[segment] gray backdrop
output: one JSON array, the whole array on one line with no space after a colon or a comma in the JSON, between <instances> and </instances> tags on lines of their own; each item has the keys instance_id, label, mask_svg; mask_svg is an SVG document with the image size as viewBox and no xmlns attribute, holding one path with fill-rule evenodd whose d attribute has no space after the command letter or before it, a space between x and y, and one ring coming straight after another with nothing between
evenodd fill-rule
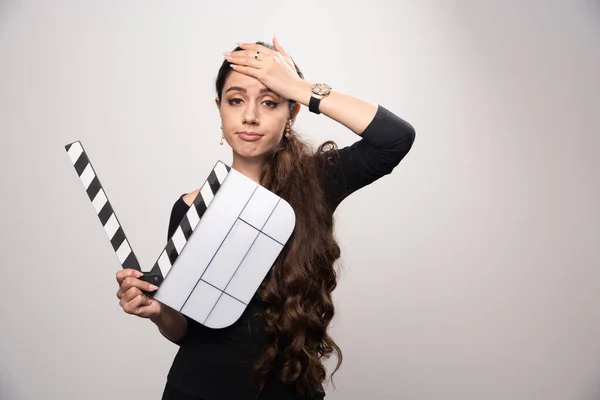
<instances>
[{"instance_id":1,"label":"gray backdrop","mask_svg":"<svg viewBox=\"0 0 600 400\"><path fill-rule=\"evenodd\" d=\"M327 82L336 90L379 102L413 124L418 132L414 148L393 174L348 198L337 211L337 235L343 250L341 279L335 297L338 312L332 332L344 351L344 361L328 399L458 399L563 400L599 398L600 289L598 184L600 163L595 154L600 147L600 7L597 1L389 1L350 3L340 0L323 2L75 1L5 1L0 2L0 167L2 194L2 288L0 292L0 398L7 399L159 399L176 347L161 336L151 322L123 313L118 304L114 275L120 266L62 146L74 140L83 141L141 263L150 267L165 244L170 208L179 195L197 188L217 159L230 162L229 147L219 146L220 124L214 101L214 79L224 53L240 41L271 40L276 33L311 82ZM304 107L297 121L297 129L315 144L331 138L344 147L358 140L350 131L323 116L311 115Z\"/></svg>"}]
</instances>

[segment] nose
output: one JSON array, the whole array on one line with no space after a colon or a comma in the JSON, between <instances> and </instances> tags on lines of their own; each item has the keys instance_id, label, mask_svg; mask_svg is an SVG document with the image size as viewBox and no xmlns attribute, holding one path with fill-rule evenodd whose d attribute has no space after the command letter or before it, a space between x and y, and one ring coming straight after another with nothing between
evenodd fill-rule
<instances>
[{"instance_id":1,"label":"nose","mask_svg":"<svg viewBox=\"0 0 600 400\"><path fill-rule=\"evenodd\" d=\"M258 119L254 116L246 116L244 119L244 124L250 124L254 125L258 123Z\"/></svg>"},{"instance_id":2,"label":"nose","mask_svg":"<svg viewBox=\"0 0 600 400\"><path fill-rule=\"evenodd\" d=\"M257 124L258 122L258 118L256 112L253 107L247 107L246 112L244 116L244 124Z\"/></svg>"}]
</instances>

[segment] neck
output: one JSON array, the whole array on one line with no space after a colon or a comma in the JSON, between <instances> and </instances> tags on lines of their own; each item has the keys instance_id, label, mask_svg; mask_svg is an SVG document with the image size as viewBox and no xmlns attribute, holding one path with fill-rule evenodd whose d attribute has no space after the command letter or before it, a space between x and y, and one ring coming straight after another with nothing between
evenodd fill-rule
<instances>
[{"instance_id":1,"label":"neck","mask_svg":"<svg viewBox=\"0 0 600 400\"><path fill-rule=\"evenodd\" d=\"M234 157L234 159L231 167L237 171L251 179L257 183L260 183L260 177L264 162L263 160L255 159L247 159L238 157Z\"/></svg>"}]
</instances>

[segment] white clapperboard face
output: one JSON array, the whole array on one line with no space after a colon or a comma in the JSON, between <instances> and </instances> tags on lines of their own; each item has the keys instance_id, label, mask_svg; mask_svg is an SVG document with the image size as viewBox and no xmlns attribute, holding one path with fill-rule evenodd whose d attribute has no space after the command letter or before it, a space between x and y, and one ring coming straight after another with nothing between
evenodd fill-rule
<instances>
[{"instance_id":1,"label":"white clapperboard face","mask_svg":"<svg viewBox=\"0 0 600 400\"><path fill-rule=\"evenodd\" d=\"M159 289L149 295L209 328L219 329L229 326L238 320L291 235L295 225L295 215L293 209L286 201L225 164L218 161L213 169L175 232L168 242L151 270L145 273L144 279L158 285ZM131 247L82 145L77 141L65 146L66 150L116 254L122 267L141 270L139 263Z\"/></svg>"}]
</instances>

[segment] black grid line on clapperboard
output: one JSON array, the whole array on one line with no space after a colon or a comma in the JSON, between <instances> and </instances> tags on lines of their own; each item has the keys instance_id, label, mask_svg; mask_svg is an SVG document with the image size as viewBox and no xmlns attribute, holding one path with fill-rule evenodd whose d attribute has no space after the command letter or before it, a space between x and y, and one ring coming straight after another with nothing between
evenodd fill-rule
<instances>
[{"instance_id":1,"label":"black grid line on clapperboard","mask_svg":"<svg viewBox=\"0 0 600 400\"><path fill-rule=\"evenodd\" d=\"M252 249L257 239L262 235L277 243L283 247L285 245L262 231L282 199L279 198L261 227L259 228L242 219L241 216L259 187L257 186L238 215L236 219L231 225L228 232L224 237L214 253L200 277L188 295L182 306L180 312L184 307L187 302L196 289L197 285L201 282L210 286L220 292L220 293L203 322L206 323L210 317L214 309L220 301L223 295L225 295L247 306L249 304L239 299L230 293L227 292L227 288L246 258L248 254ZM258 231L258 233L247 250L229 279L223 290L203 279L202 279L210 267L212 262L229 236L237 221L240 221Z\"/></svg>"}]
</instances>

